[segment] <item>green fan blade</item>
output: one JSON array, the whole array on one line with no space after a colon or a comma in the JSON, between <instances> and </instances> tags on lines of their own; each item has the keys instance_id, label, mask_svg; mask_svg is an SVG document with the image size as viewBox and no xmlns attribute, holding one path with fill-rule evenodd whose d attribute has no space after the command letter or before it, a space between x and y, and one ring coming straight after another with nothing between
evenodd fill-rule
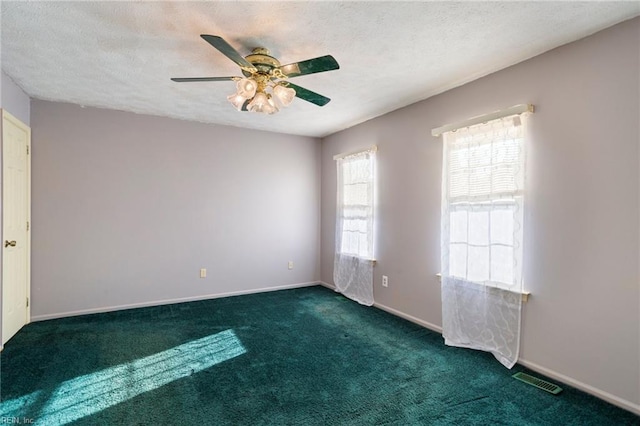
<instances>
[{"instance_id":1,"label":"green fan blade","mask_svg":"<svg viewBox=\"0 0 640 426\"><path fill-rule=\"evenodd\" d=\"M232 46L228 44L225 40L218 36L202 34L201 37L218 50L241 67L242 68L248 71L253 72L257 71L255 67L237 52Z\"/></svg>"},{"instance_id":2,"label":"green fan blade","mask_svg":"<svg viewBox=\"0 0 640 426\"><path fill-rule=\"evenodd\" d=\"M330 55L324 56L300 62L284 65L279 68L282 72L282 73L291 78L292 77L334 70L339 69L339 65L335 59Z\"/></svg>"},{"instance_id":3,"label":"green fan blade","mask_svg":"<svg viewBox=\"0 0 640 426\"><path fill-rule=\"evenodd\" d=\"M196 82L217 81L224 81L233 80L239 77L193 77L191 78L171 78L172 81L177 82Z\"/></svg>"},{"instance_id":4,"label":"green fan blade","mask_svg":"<svg viewBox=\"0 0 640 426\"><path fill-rule=\"evenodd\" d=\"M296 97L304 100L319 106L323 106L327 104L331 99L324 96L304 88L291 83L287 82L288 87L294 89L296 93Z\"/></svg>"}]
</instances>

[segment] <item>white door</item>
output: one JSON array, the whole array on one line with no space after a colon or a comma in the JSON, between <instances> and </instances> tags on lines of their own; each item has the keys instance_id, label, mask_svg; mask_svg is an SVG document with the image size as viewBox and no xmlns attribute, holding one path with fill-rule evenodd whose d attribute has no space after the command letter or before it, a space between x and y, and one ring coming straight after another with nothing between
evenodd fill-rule
<instances>
[{"instance_id":1,"label":"white door","mask_svg":"<svg viewBox=\"0 0 640 426\"><path fill-rule=\"evenodd\" d=\"M2 115L2 276L2 345L30 320L29 298L30 294L30 276L29 272L30 258L29 223L30 217L30 128L7 112L3 110Z\"/></svg>"}]
</instances>

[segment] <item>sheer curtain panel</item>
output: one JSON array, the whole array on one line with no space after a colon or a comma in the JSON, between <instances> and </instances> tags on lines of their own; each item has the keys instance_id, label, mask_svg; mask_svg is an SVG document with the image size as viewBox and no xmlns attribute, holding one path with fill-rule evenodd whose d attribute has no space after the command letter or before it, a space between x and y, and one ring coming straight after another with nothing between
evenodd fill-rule
<instances>
[{"instance_id":1,"label":"sheer curtain panel","mask_svg":"<svg viewBox=\"0 0 640 426\"><path fill-rule=\"evenodd\" d=\"M444 133L442 199L441 251L443 334L447 345L476 349L490 352L509 369L516 363L519 354L522 293L524 177L525 155L525 115L513 115L484 123Z\"/></svg>"},{"instance_id":2,"label":"sheer curtain panel","mask_svg":"<svg viewBox=\"0 0 640 426\"><path fill-rule=\"evenodd\" d=\"M349 298L367 306L373 305L373 207L375 163L375 147L365 151L345 156L337 156L337 183L336 240L334 268L334 282L337 290Z\"/></svg>"}]
</instances>

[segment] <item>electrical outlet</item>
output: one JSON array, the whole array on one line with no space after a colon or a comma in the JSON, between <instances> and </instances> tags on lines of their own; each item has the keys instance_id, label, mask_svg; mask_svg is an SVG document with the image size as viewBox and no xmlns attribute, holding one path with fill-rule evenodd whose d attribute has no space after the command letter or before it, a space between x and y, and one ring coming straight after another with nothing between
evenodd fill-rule
<instances>
[{"instance_id":1,"label":"electrical outlet","mask_svg":"<svg viewBox=\"0 0 640 426\"><path fill-rule=\"evenodd\" d=\"M206 278L206 270L207 269L204 268L200 269L200 278Z\"/></svg>"},{"instance_id":2,"label":"electrical outlet","mask_svg":"<svg viewBox=\"0 0 640 426\"><path fill-rule=\"evenodd\" d=\"M382 277L382 286L384 287L388 287L388 276L384 275Z\"/></svg>"},{"instance_id":3,"label":"electrical outlet","mask_svg":"<svg viewBox=\"0 0 640 426\"><path fill-rule=\"evenodd\" d=\"M288 269L291 270L294 268L294 263L293 261L289 261L288 264Z\"/></svg>"}]
</instances>

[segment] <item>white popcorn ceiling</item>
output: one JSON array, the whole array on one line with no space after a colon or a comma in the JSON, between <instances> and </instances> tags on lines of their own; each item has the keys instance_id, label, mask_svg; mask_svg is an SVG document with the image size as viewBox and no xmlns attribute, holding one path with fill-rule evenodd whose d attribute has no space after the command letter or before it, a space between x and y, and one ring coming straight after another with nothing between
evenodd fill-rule
<instances>
[{"instance_id":1,"label":"white popcorn ceiling","mask_svg":"<svg viewBox=\"0 0 640 426\"><path fill-rule=\"evenodd\" d=\"M301 135L324 136L442 92L638 15L640 11L639 2L217 2L53 2L1 1L1 67L30 97L196 121ZM294 78L292 82L333 99L323 108L296 98L291 106L272 116L236 111L225 98L235 90L235 82L174 83L170 77L225 76L241 75L237 65L200 38L200 34L220 35L244 56L257 46L267 48L284 64L330 54L341 64L339 70Z\"/></svg>"}]
</instances>

